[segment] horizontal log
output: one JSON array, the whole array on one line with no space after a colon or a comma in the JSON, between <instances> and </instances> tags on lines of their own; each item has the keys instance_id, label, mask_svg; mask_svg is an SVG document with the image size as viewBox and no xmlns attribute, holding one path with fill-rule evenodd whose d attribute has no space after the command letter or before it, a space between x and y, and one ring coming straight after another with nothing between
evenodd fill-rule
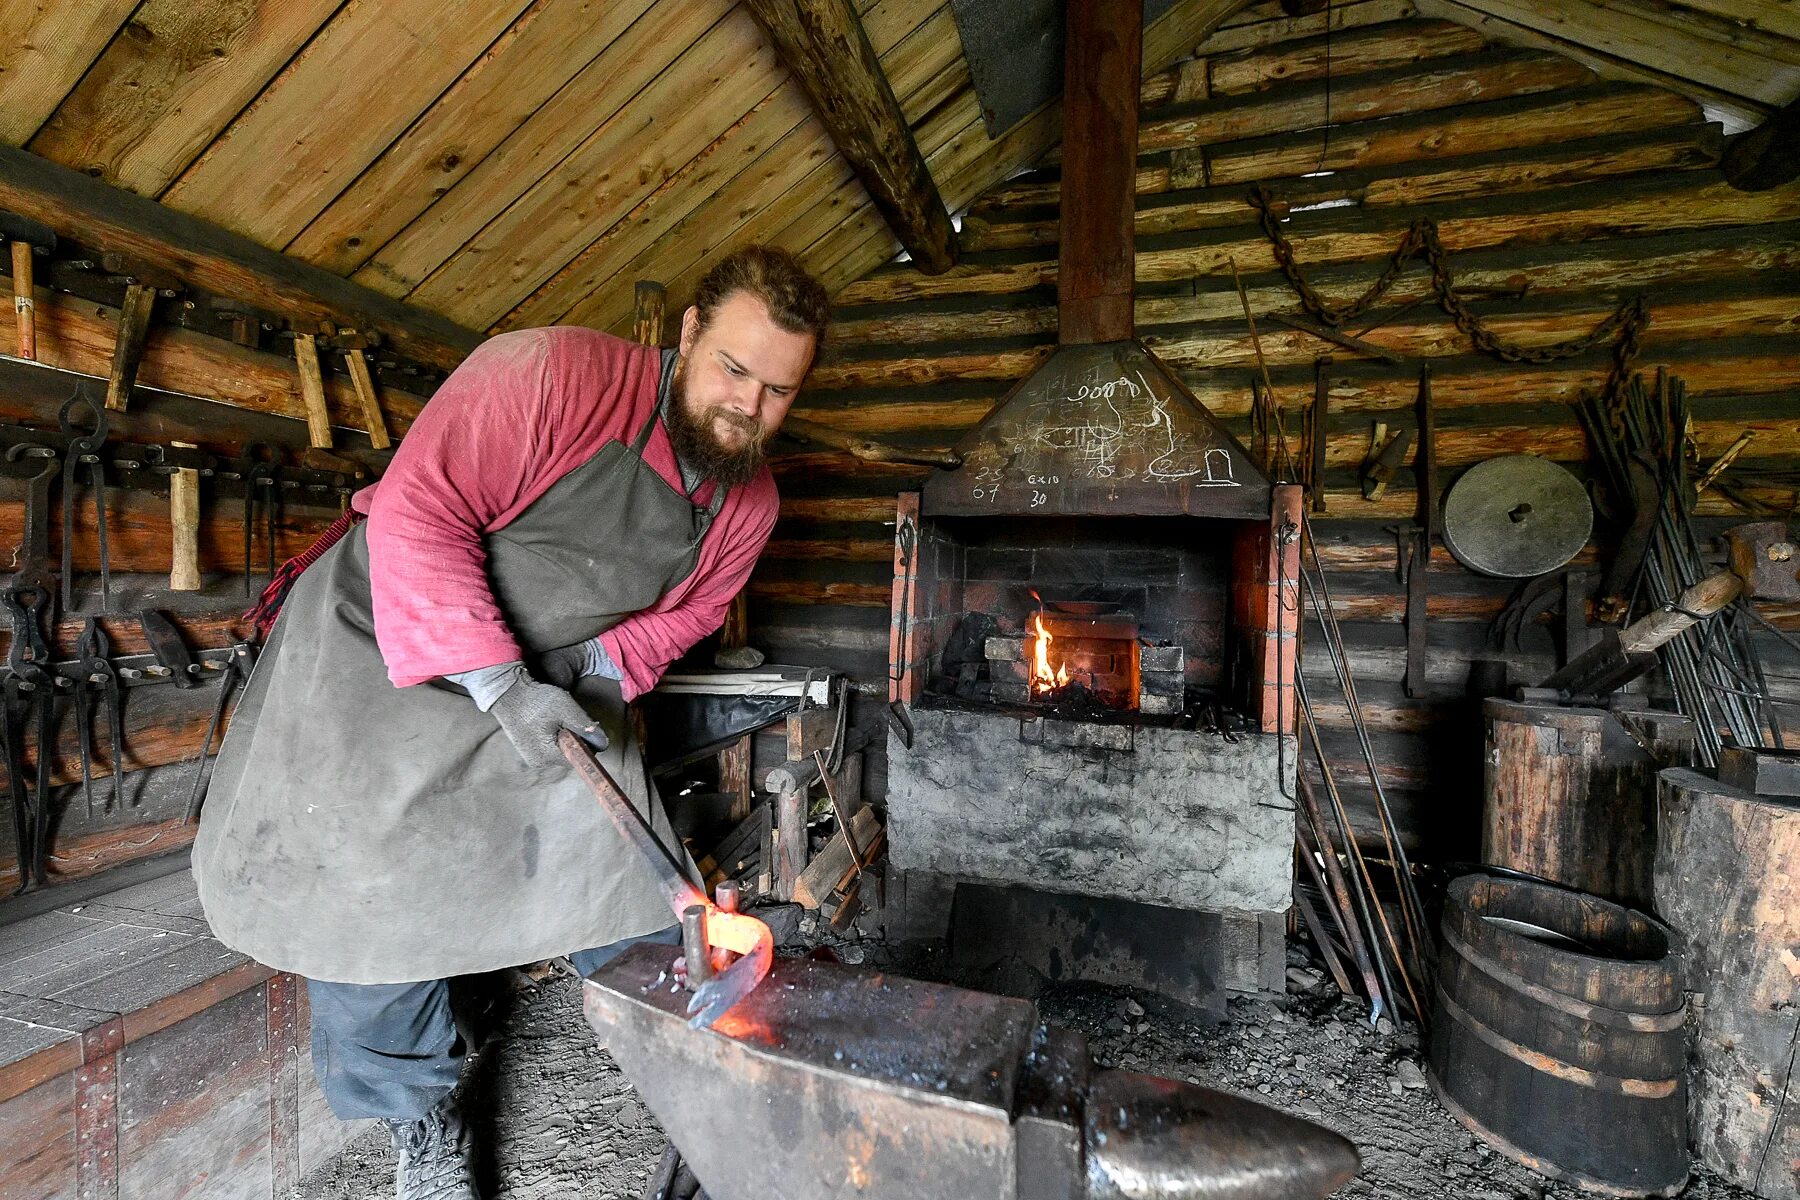
<instances>
[{"instance_id":1,"label":"horizontal log","mask_svg":"<svg viewBox=\"0 0 1800 1200\"><path fill-rule=\"evenodd\" d=\"M839 561L891 563L894 553L894 540L890 537L878 539L775 538L766 544L761 560L782 559L794 559L810 561Z\"/></svg>"},{"instance_id":2,"label":"horizontal log","mask_svg":"<svg viewBox=\"0 0 1800 1200\"><path fill-rule=\"evenodd\" d=\"M888 608L891 602L891 587L875 584L805 580L772 580L753 577L747 589L753 599L767 602L789 604L840 605L863 607Z\"/></svg>"},{"instance_id":3,"label":"horizontal log","mask_svg":"<svg viewBox=\"0 0 1800 1200\"><path fill-rule=\"evenodd\" d=\"M1800 218L1800 193L1788 188L1753 194L1736 191L1711 172L1652 173L1619 181L1447 204L1403 215L1380 209L1374 217L1339 209L1294 215L1287 231L1301 265L1314 270L1325 263L1381 260L1390 255L1412 216L1430 215L1437 221L1444 246L1455 254L1501 247L1517 249L1682 231L1772 224ZM1015 294L1054 284L1055 262L986 263L973 256L945 275L930 277L899 269L875 273L840 293L838 303L845 310L860 304L901 303L941 297ZM1197 277L1230 275L1233 262L1241 274L1274 271L1277 266L1267 239L1247 228L1243 233L1173 235L1138 245L1137 284L1189 281Z\"/></svg>"},{"instance_id":4,"label":"horizontal log","mask_svg":"<svg viewBox=\"0 0 1800 1200\"><path fill-rule=\"evenodd\" d=\"M1535 299L1594 291L1612 302L1634 289L1730 280L1737 290L1749 290L1759 272L1779 273L1762 284L1773 284L1800 269L1800 226L1778 226L1587 243L1550 258L1503 249L1482 250L1455 256L1457 283L1465 289L1525 289ZM939 341L964 346L974 339L1048 338L1056 328L1055 305L1021 297L998 302L977 296L881 310L847 310L831 327L833 361L869 357L874 347L923 346ZM1184 294L1141 293L1134 305L1137 328L1146 332L1158 326L1241 321L1242 302L1230 279L1198 281ZM1294 309L1298 299L1285 278L1261 273L1242 280L1253 313ZM1384 302L1361 323L1377 322L1400 306L1433 295L1430 273L1421 266L1402 274ZM1328 266L1310 275L1316 287L1328 295L1347 293L1366 285L1371 268L1358 264ZM801 402L808 406L821 387L814 380Z\"/></svg>"},{"instance_id":5,"label":"horizontal log","mask_svg":"<svg viewBox=\"0 0 1800 1200\"><path fill-rule=\"evenodd\" d=\"M1706 122L1690 100L1658 89L1604 83L1580 89L1477 104L1415 116L1333 125L1329 143L1286 134L1189 148L1184 166L1153 156L1140 161L1137 181L1139 234L1220 223L1247 183L1332 171L1330 178L1295 178L1285 186L1295 202L1320 203L1348 194L1364 205L1415 203L1486 194L1481 187L1512 191L1652 169L1715 163L1722 150L1718 127ZM964 242L970 252L1052 243L1056 237L1053 209L1060 201L1059 181L1016 183L988 196L964 219ZM1171 221L1167 214L1177 206L1194 211L1185 224ZM1213 201L1205 188L1230 188ZM1415 183L1417 175L1433 181L1428 186Z\"/></svg>"},{"instance_id":6,"label":"horizontal log","mask_svg":"<svg viewBox=\"0 0 1800 1200\"><path fill-rule=\"evenodd\" d=\"M295 320L378 333L401 354L444 369L454 368L482 339L482 335L432 312L400 302L260 245L241 235L10 146L0 146L0 208L49 224L66 238L121 254L171 274L204 291L248 303L260 311Z\"/></svg>"},{"instance_id":7,"label":"horizontal log","mask_svg":"<svg viewBox=\"0 0 1800 1200\"><path fill-rule=\"evenodd\" d=\"M121 489L115 485L108 490L108 550L112 572L167 573L171 568L172 531L167 497L143 491ZM244 539L240 498L216 498L202 484L199 532L199 561L202 572L230 575L242 572ZM336 509L300 508L284 504L277 523L276 561L281 562L305 550L336 516ZM72 549L75 571L86 574L99 571L99 550L91 490L82 486L77 493L75 540ZM17 546L24 533L23 483L15 479L0 477L0 545ZM263 530L263 510L259 504L253 540L255 573L266 574L267 546ZM60 551L63 539L60 503L50 515L51 545Z\"/></svg>"},{"instance_id":8,"label":"horizontal log","mask_svg":"<svg viewBox=\"0 0 1800 1200\"><path fill-rule=\"evenodd\" d=\"M97 832L55 844L50 855L46 875L51 884L92 877L112 867L141 859L182 850L191 845L199 827L176 818L149 825L137 825ZM9 860L0 870L0 892L10 894L19 882L18 864Z\"/></svg>"},{"instance_id":9,"label":"horizontal log","mask_svg":"<svg viewBox=\"0 0 1800 1200\"><path fill-rule=\"evenodd\" d=\"M158 327L147 338L136 381L140 388L158 388L246 410L305 422L295 361L187 330ZM117 328L117 311L106 306L40 292L37 305L39 358L48 365L104 379L109 372ZM353 444L367 445L361 406L349 377L334 371L326 375L327 399L332 425L364 440ZM384 386L379 395L391 435L402 436L423 407L424 399Z\"/></svg>"},{"instance_id":10,"label":"horizontal log","mask_svg":"<svg viewBox=\"0 0 1800 1200\"><path fill-rule=\"evenodd\" d=\"M807 520L886 522L891 525L895 519L896 496L893 492L875 496L814 497L782 497L780 512L783 518Z\"/></svg>"},{"instance_id":11,"label":"horizontal log","mask_svg":"<svg viewBox=\"0 0 1800 1200\"><path fill-rule=\"evenodd\" d=\"M1194 49L1195 55L1213 55L1265 46L1332 31L1356 29L1368 25L1403 20L1417 14L1416 5L1409 0L1352 0L1330 5L1324 12L1290 17L1277 7L1267 4L1248 6L1225 20Z\"/></svg>"},{"instance_id":12,"label":"horizontal log","mask_svg":"<svg viewBox=\"0 0 1800 1200\"><path fill-rule=\"evenodd\" d=\"M246 639L252 631L241 615L243 605L228 600L221 607L183 611L172 609L163 610L182 635L185 644L192 650L226 647ZM99 626L109 637L115 656L149 653L149 646L135 617L110 615L99 617ZM48 637L53 655L59 660L74 658L85 618L70 615L60 620ZM0 659L10 650L11 634L8 626L0 629ZM133 582L127 579L115 579L115 586L123 590ZM218 605L219 600L205 595L202 600Z\"/></svg>"},{"instance_id":13,"label":"horizontal log","mask_svg":"<svg viewBox=\"0 0 1800 1200\"><path fill-rule=\"evenodd\" d=\"M1329 78L1341 80L1350 76L1436 58L1476 53L1486 46L1481 34L1453 22L1409 20L1370 26L1215 54L1197 50L1195 58L1145 81L1140 91L1140 104L1148 111L1162 105L1214 97L1259 92L1281 85L1291 85Z\"/></svg>"}]
</instances>

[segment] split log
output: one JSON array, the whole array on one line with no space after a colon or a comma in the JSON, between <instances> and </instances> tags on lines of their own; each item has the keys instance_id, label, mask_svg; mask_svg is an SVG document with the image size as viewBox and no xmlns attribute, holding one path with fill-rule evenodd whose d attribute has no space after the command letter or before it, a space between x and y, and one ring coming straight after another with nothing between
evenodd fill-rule
<instances>
[{"instance_id":1,"label":"split log","mask_svg":"<svg viewBox=\"0 0 1800 1200\"><path fill-rule=\"evenodd\" d=\"M1147 110L1169 103L1256 92L1330 77L1341 80L1351 76L1432 59L1479 52L1486 44L1479 32L1451 22L1416 20L1337 32L1328 40L1322 36L1214 54L1197 49L1195 58L1170 71L1144 81L1139 101Z\"/></svg>"},{"instance_id":2,"label":"split log","mask_svg":"<svg viewBox=\"0 0 1800 1200\"><path fill-rule=\"evenodd\" d=\"M961 465L961 457L953 451L909 448L842 433L822 423L790 414L783 422L782 431L792 436L841 450L864 462L892 463L953 468Z\"/></svg>"},{"instance_id":3,"label":"split log","mask_svg":"<svg viewBox=\"0 0 1800 1200\"><path fill-rule=\"evenodd\" d=\"M812 911L818 909L857 869L848 844L841 829L828 842L796 880L792 894L793 901ZM883 826L872 808L865 806L856 811L852 818L854 838L867 859L878 847L878 841L884 834Z\"/></svg>"}]
</instances>

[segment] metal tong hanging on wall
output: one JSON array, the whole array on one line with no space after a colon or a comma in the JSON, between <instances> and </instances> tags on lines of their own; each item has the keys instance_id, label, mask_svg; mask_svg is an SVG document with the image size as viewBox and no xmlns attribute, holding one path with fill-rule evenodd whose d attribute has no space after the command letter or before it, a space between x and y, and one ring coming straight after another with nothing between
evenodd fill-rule
<instances>
[{"instance_id":1,"label":"metal tong hanging on wall","mask_svg":"<svg viewBox=\"0 0 1800 1200\"><path fill-rule=\"evenodd\" d=\"M22 444L8 448L6 461L35 458L43 464L27 481L24 534L18 557L18 568L0 596L10 618L11 636L4 687L3 745L19 870L18 894L45 883L50 771L54 745L54 707L57 678L46 668L50 658L44 630L55 627L56 577L49 565L49 492L58 470L57 451L45 446ZM36 736L35 771L32 784L26 784L26 739Z\"/></svg>"},{"instance_id":2,"label":"metal tong hanging on wall","mask_svg":"<svg viewBox=\"0 0 1800 1200\"><path fill-rule=\"evenodd\" d=\"M110 571L108 538L106 464L102 451L108 430L105 409L86 396L85 385L78 385L75 392L61 406L58 414L60 431L68 440L62 472L62 532L61 609L66 613L75 611L73 596L73 554L75 519L75 492L77 468L85 464L89 469L89 484L93 493L101 586L100 610L104 612L110 607ZM82 433L75 424L74 413L84 405L92 415L92 432Z\"/></svg>"}]
</instances>

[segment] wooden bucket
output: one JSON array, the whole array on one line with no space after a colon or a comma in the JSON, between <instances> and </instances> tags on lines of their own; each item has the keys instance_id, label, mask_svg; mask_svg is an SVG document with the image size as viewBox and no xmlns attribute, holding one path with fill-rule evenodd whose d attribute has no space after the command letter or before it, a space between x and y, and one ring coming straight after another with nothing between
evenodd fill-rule
<instances>
[{"instance_id":1,"label":"wooden bucket","mask_svg":"<svg viewBox=\"0 0 1800 1200\"><path fill-rule=\"evenodd\" d=\"M1688 1177L1683 990L1668 928L1640 912L1585 894L1544 884L1471 874L1453 881L1447 894L1429 1059L1431 1086L1452 1114L1502 1153L1544 1174L1611 1196L1670 1195L1680 1190Z\"/></svg>"}]
</instances>

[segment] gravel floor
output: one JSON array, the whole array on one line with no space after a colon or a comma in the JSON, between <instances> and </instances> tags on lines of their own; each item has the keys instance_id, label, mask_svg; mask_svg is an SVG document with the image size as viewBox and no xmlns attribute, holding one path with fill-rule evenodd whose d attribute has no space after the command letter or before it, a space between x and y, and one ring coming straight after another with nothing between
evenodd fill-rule
<instances>
[{"instance_id":1,"label":"gravel floor","mask_svg":"<svg viewBox=\"0 0 1800 1200\"><path fill-rule=\"evenodd\" d=\"M1423 1083L1416 1035L1408 1028L1369 1029L1360 1003L1313 997L1232 1002L1224 1024L1204 1025L1156 997L1093 987L1057 987L1042 991L1037 1000L1046 1019L1086 1034L1097 1061L1233 1091L1324 1123L1353 1140L1363 1154L1363 1172L1338 1195L1363 1200L1571 1200L1585 1194L1531 1172L1489 1150L1445 1113ZM638 1200L664 1144L660 1128L581 1020L577 981L559 974L535 982L517 974L490 991L490 1017L501 1033L472 1061L466 1087L471 1111L495 1114L483 1138L494 1150L487 1171L490 1194L510 1200ZM384 1131L375 1129L307 1180L298 1194L304 1200L355 1200L392 1195L392 1160ZM1698 1174L1682 1194L1685 1200L1752 1200L1750 1193ZM913 958L906 962L908 974L942 976L934 960ZM978 980L1016 994L1031 987L1032 979Z\"/></svg>"}]
</instances>

